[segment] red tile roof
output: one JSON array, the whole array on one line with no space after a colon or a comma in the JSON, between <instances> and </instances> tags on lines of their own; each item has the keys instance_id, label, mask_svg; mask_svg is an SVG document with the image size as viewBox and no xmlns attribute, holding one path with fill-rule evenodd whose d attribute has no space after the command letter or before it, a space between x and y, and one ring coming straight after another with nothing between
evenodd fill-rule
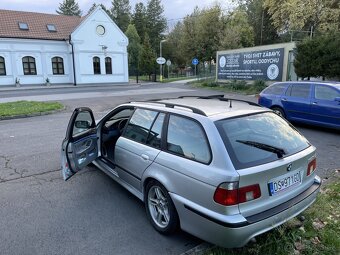
<instances>
[{"instance_id":1,"label":"red tile roof","mask_svg":"<svg viewBox=\"0 0 340 255\"><path fill-rule=\"evenodd\" d=\"M53 14L48 14L29 12L14 11L8 10L0 10L0 38L17 38L38 39L61 40L68 39L70 35L74 30L81 22L85 17L72 16L68 16ZM20 30L18 24L20 22L27 23L30 30ZM49 32L47 28L47 24L51 24L55 25L57 32Z\"/></svg>"}]
</instances>

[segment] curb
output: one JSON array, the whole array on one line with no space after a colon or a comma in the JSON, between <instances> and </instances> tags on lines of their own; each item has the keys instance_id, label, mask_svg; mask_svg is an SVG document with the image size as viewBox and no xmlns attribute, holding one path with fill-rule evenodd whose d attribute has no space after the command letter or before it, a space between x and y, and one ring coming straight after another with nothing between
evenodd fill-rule
<instances>
[{"instance_id":1,"label":"curb","mask_svg":"<svg viewBox=\"0 0 340 255\"><path fill-rule=\"evenodd\" d=\"M56 110L49 111L43 112L39 112L31 114L16 115L12 116L7 116L1 117L0 115L0 121L5 120L17 119L28 118L32 117L48 115L61 112L65 110L66 110L66 106L63 105L63 108Z\"/></svg>"},{"instance_id":2,"label":"curb","mask_svg":"<svg viewBox=\"0 0 340 255\"><path fill-rule=\"evenodd\" d=\"M130 82L132 83L120 84L107 85L99 84L84 84L75 86L73 85L61 85L41 86L40 85L34 86L25 86L25 85L20 87L8 86L0 86L0 91L9 92L14 91L18 91L39 90L48 90L69 89L75 89L90 88L97 87L116 88L133 87L137 87L145 85L157 84L159 82L140 82L138 83L134 82Z\"/></svg>"}]
</instances>

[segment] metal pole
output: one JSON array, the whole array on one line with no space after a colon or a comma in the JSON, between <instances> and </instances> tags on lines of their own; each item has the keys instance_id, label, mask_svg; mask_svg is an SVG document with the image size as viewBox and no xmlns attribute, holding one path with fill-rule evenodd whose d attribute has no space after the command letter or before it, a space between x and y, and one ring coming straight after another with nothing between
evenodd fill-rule
<instances>
[{"instance_id":1,"label":"metal pole","mask_svg":"<svg viewBox=\"0 0 340 255\"><path fill-rule=\"evenodd\" d=\"M162 64L160 64L160 82L162 82ZM161 39L160 44L160 57L162 57L162 42L163 42Z\"/></svg>"},{"instance_id":2,"label":"metal pole","mask_svg":"<svg viewBox=\"0 0 340 255\"><path fill-rule=\"evenodd\" d=\"M310 36L311 40L313 36L313 26L311 26Z\"/></svg>"},{"instance_id":3,"label":"metal pole","mask_svg":"<svg viewBox=\"0 0 340 255\"><path fill-rule=\"evenodd\" d=\"M260 41L260 45L262 45L263 37L263 30L264 16L264 9L262 10L262 14L261 29L261 34Z\"/></svg>"}]
</instances>

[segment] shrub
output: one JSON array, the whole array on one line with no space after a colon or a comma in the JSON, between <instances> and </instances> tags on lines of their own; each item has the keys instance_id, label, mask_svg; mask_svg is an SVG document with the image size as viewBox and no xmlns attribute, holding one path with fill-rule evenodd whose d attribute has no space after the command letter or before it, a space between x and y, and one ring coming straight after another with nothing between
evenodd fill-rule
<instances>
[{"instance_id":1,"label":"shrub","mask_svg":"<svg viewBox=\"0 0 340 255\"><path fill-rule=\"evenodd\" d=\"M261 91L267 87L267 85L265 81L263 80L256 80L253 82L253 87L254 85L255 89Z\"/></svg>"}]
</instances>

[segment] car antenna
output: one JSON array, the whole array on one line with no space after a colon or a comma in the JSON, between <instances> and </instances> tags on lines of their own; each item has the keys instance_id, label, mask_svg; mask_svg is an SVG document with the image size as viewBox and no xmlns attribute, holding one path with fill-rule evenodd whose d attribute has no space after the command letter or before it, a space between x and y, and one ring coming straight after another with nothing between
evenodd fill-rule
<instances>
[{"instance_id":1,"label":"car antenna","mask_svg":"<svg viewBox=\"0 0 340 255\"><path fill-rule=\"evenodd\" d=\"M229 108L232 108L232 100L230 98L230 103Z\"/></svg>"}]
</instances>

